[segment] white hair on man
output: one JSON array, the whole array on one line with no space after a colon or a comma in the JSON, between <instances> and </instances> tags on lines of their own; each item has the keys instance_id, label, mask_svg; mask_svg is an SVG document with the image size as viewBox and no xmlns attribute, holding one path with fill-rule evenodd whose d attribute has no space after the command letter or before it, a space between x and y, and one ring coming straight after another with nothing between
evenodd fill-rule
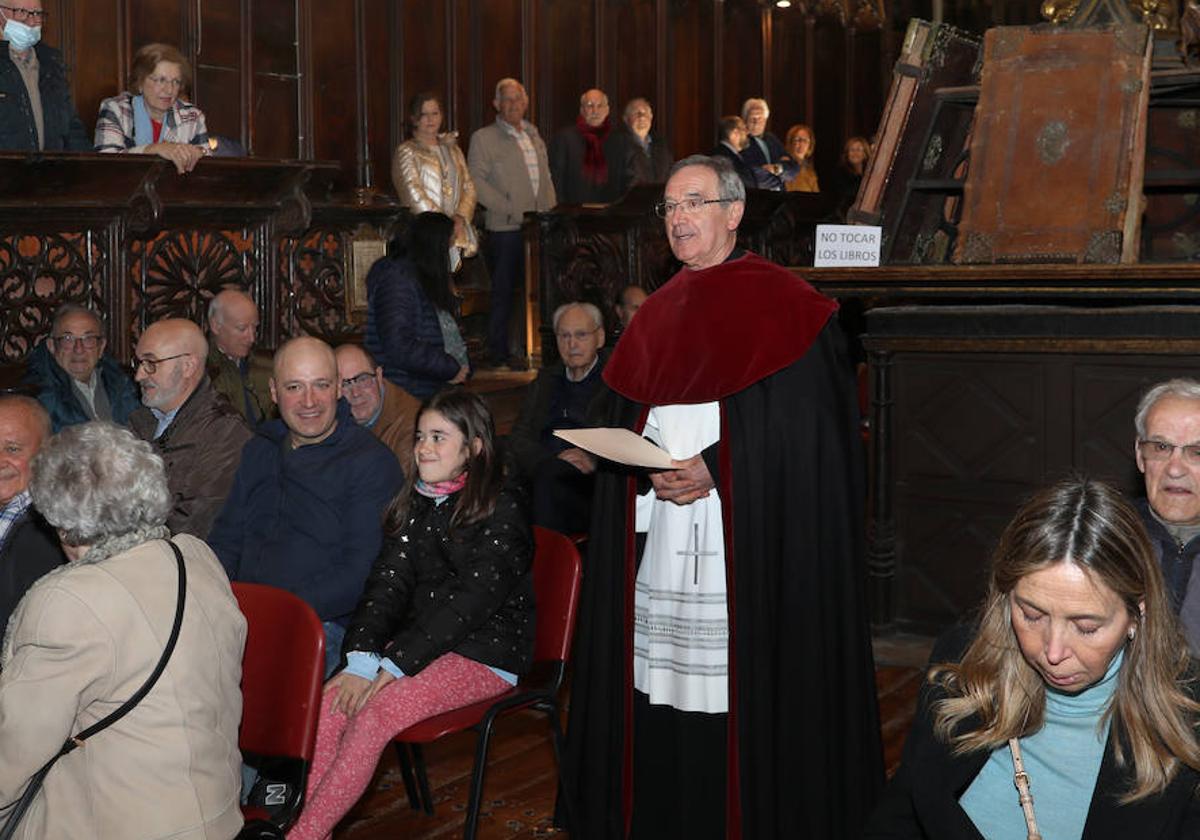
<instances>
[{"instance_id":1,"label":"white hair on man","mask_svg":"<svg viewBox=\"0 0 1200 840\"><path fill-rule=\"evenodd\" d=\"M577 307L581 309L589 315L595 328L600 329L603 325L603 316L599 308L595 305L588 302L577 301L561 304L554 312L552 318L552 326L556 332L561 318L569 310Z\"/></svg>"}]
</instances>

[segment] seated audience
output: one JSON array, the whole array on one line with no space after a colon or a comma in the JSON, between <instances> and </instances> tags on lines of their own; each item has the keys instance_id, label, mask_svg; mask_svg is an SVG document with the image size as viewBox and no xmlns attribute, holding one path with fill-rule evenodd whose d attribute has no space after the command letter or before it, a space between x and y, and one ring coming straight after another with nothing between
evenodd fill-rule
<instances>
[{"instance_id":1,"label":"seated audience","mask_svg":"<svg viewBox=\"0 0 1200 840\"><path fill-rule=\"evenodd\" d=\"M60 51L41 43L42 25L46 15L41 0L12 0L12 5L0 6L0 39L7 43L0 50L0 151L91 151L86 129L79 118L73 102L65 64Z\"/></svg>"},{"instance_id":2,"label":"seated audience","mask_svg":"<svg viewBox=\"0 0 1200 840\"><path fill-rule=\"evenodd\" d=\"M328 673L339 661L342 635L382 543L382 518L385 507L404 484L398 460L371 433L354 422L349 406L341 399L335 353L327 344L310 336L290 339L276 351L270 391L281 418L264 422L244 448L230 494L208 537L231 580L261 583L289 590L311 605L324 624Z\"/></svg>"},{"instance_id":3,"label":"seated audience","mask_svg":"<svg viewBox=\"0 0 1200 840\"><path fill-rule=\"evenodd\" d=\"M674 161L673 155L664 138L652 131L653 111L648 100L639 97L629 100L624 111L624 124L630 136L627 141L628 148L627 181L629 186L647 183L665 183L669 171Z\"/></svg>"},{"instance_id":4,"label":"seated audience","mask_svg":"<svg viewBox=\"0 0 1200 840\"><path fill-rule=\"evenodd\" d=\"M531 664L534 634L534 605L530 571L534 546L523 497L505 482L491 417L481 398L460 388L435 395L421 411L414 449L419 475L391 505L387 523L389 538L368 579L345 638L347 667L328 683L323 698L315 753L304 810L288 836L291 840L326 839L368 787L380 756L394 735L425 718L504 693Z\"/></svg>"},{"instance_id":5,"label":"seated audience","mask_svg":"<svg viewBox=\"0 0 1200 840\"><path fill-rule=\"evenodd\" d=\"M510 449L523 479L532 485L533 524L570 534L588 530L595 463L590 455L553 435L554 430L584 428L593 402L602 391L601 380L604 358L600 353L605 341L602 316L597 307L589 303L567 303L554 312L553 323L560 361L542 368L527 392L509 438Z\"/></svg>"},{"instance_id":6,"label":"seated audience","mask_svg":"<svg viewBox=\"0 0 1200 840\"><path fill-rule=\"evenodd\" d=\"M215 389L226 397L252 428L265 419L273 415L273 405L270 401L268 383L271 371L270 361L254 351L259 323L258 309L253 299L242 290L226 289L214 296L208 308L208 324L211 341L206 363L209 377Z\"/></svg>"},{"instance_id":7,"label":"seated audience","mask_svg":"<svg viewBox=\"0 0 1200 840\"><path fill-rule=\"evenodd\" d=\"M647 299L648 295L642 287L636 284L631 284L624 287L620 293L615 307L619 318L622 331L629 326L631 321L643 302Z\"/></svg>"},{"instance_id":8,"label":"seated audience","mask_svg":"<svg viewBox=\"0 0 1200 840\"><path fill-rule=\"evenodd\" d=\"M887 788L865 834L869 838L1025 838L1164 838L1195 837L1200 812L1200 767L1196 667L1171 606L1154 554L1137 514L1115 489L1098 482L1076 477L1040 491L1019 510L999 540L981 613L972 625L954 628L937 643L899 770ZM1034 801L1024 813L1014 789L1014 770L1019 791L1025 777Z\"/></svg>"},{"instance_id":9,"label":"seated audience","mask_svg":"<svg viewBox=\"0 0 1200 840\"><path fill-rule=\"evenodd\" d=\"M57 531L70 563L34 584L14 614L4 645L0 681L0 806L18 799L34 774L69 739L114 711L144 686L161 657L176 618L181 575L165 521L173 504L162 462L146 443L110 423L93 422L70 427L47 442L34 460L31 490L34 504ZM16 831L16 838L233 838L241 828L238 728L242 709L240 682L246 623L220 566L209 547L191 535L171 539L183 560L187 580L180 632L163 674L129 712L56 762Z\"/></svg>"},{"instance_id":10,"label":"seated audience","mask_svg":"<svg viewBox=\"0 0 1200 840\"><path fill-rule=\"evenodd\" d=\"M136 345L134 361L135 377L141 389L143 406L133 412L128 423L136 436L151 443L163 460L173 503L166 523L173 533L187 533L205 539L230 490L243 448L252 434L243 417L213 387L204 370L209 348L199 327L188 319L165 319L149 325Z\"/></svg>"},{"instance_id":11,"label":"seated audience","mask_svg":"<svg viewBox=\"0 0 1200 840\"><path fill-rule=\"evenodd\" d=\"M745 124L741 118L735 115L730 115L721 118L718 124L718 144L709 154L713 157L719 157L728 160L747 189L759 188L759 183L755 171L741 156L741 151L746 148L749 141Z\"/></svg>"},{"instance_id":12,"label":"seated audience","mask_svg":"<svg viewBox=\"0 0 1200 840\"><path fill-rule=\"evenodd\" d=\"M1147 390L1139 403L1135 417L1135 461L1144 478L1145 496L1136 503L1159 562L1174 611L1180 616L1194 656L1200 651L1200 574L1196 573L1196 562L1200 554L1200 380L1180 378L1159 383Z\"/></svg>"},{"instance_id":13,"label":"seated audience","mask_svg":"<svg viewBox=\"0 0 1200 840\"><path fill-rule=\"evenodd\" d=\"M408 113L413 136L396 148L392 161L392 181L402 204L414 214L436 211L450 217L454 223L454 236L451 243L451 270L456 271L462 258L474 256L478 250L478 239L472 223L476 202L476 190L462 152L458 146L456 132L439 133L443 122L443 109L437 96L431 92L421 92L410 100Z\"/></svg>"},{"instance_id":14,"label":"seated audience","mask_svg":"<svg viewBox=\"0 0 1200 840\"><path fill-rule=\"evenodd\" d=\"M622 197L628 188L626 167L628 155L627 133L613 130L609 117L609 103L606 93L592 88L581 95L579 113L574 124L563 128L554 135L548 149L549 165L558 201L569 205L610 203Z\"/></svg>"},{"instance_id":15,"label":"seated audience","mask_svg":"<svg viewBox=\"0 0 1200 840\"><path fill-rule=\"evenodd\" d=\"M813 162L813 155L815 151L815 136L811 128L803 123L790 127L785 139L786 159L792 162L797 168L797 173L791 180L786 182L786 190L790 192L820 192L818 179Z\"/></svg>"},{"instance_id":16,"label":"seated audience","mask_svg":"<svg viewBox=\"0 0 1200 840\"><path fill-rule=\"evenodd\" d=\"M180 174L189 173L209 150L208 137L204 114L199 108L181 98L182 93L191 91L192 66L174 46L152 42L142 47L135 53L126 91L102 101L96 125L94 147L97 152L153 154L172 162Z\"/></svg>"},{"instance_id":17,"label":"seated audience","mask_svg":"<svg viewBox=\"0 0 1200 840\"><path fill-rule=\"evenodd\" d=\"M70 425L97 419L124 425L139 403L136 385L114 358L105 353L104 323L98 314L78 304L68 303L59 308L53 318L50 334L29 354L24 382L36 390L38 399L49 413L54 433Z\"/></svg>"},{"instance_id":18,"label":"seated audience","mask_svg":"<svg viewBox=\"0 0 1200 840\"><path fill-rule=\"evenodd\" d=\"M368 429L395 454L407 479L413 477L413 438L417 416L421 402L398 386L384 378L382 369L362 347L352 344L344 344L335 349L335 353L343 397L348 401L355 422Z\"/></svg>"},{"instance_id":19,"label":"seated audience","mask_svg":"<svg viewBox=\"0 0 1200 840\"><path fill-rule=\"evenodd\" d=\"M0 396L0 638L2 638L10 616L28 588L50 570L62 564L65 560L55 531L32 505L28 488L31 475L31 461L51 433L49 418L44 408L29 396Z\"/></svg>"},{"instance_id":20,"label":"seated audience","mask_svg":"<svg viewBox=\"0 0 1200 840\"><path fill-rule=\"evenodd\" d=\"M448 384L459 384L467 378L469 370L466 348L452 313L455 307L448 252L455 224L442 213L429 212L416 215L409 226L402 244L393 241L387 257L376 261L367 276L368 308L364 336L364 347L383 366L385 378L422 400Z\"/></svg>"},{"instance_id":21,"label":"seated audience","mask_svg":"<svg viewBox=\"0 0 1200 840\"><path fill-rule=\"evenodd\" d=\"M787 182L794 177L798 169L797 165L786 157L784 146L774 134L766 130L770 112L766 101L760 98L750 98L744 102L741 115L747 130L747 143L741 152L741 156L754 172L757 184L760 188L777 191L784 190Z\"/></svg>"},{"instance_id":22,"label":"seated audience","mask_svg":"<svg viewBox=\"0 0 1200 840\"><path fill-rule=\"evenodd\" d=\"M839 161L830 179L831 183L830 189L834 194L836 202L836 214L838 219L845 220L848 211L856 199L870 154L870 144L864 137L852 137L845 142Z\"/></svg>"}]
</instances>

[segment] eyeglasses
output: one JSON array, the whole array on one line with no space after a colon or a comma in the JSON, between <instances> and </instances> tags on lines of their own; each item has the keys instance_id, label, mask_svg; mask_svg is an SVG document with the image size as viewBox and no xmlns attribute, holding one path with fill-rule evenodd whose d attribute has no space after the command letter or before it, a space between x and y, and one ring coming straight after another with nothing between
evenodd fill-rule
<instances>
[{"instance_id":1,"label":"eyeglasses","mask_svg":"<svg viewBox=\"0 0 1200 840\"><path fill-rule=\"evenodd\" d=\"M102 339L100 335L90 334L78 336L68 333L52 337L54 342L69 351L77 346L86 350L94 350Z\"/></svg>"},{"instance_id":2,"label":"eyeglasses","mask_svg":"<svg viewBox=\"0 0 1200 840\"><path fill-rule=\"evenodd\" d=\"M151 75L145 77L145 81L149 82L159 87L169 87L178 90L182 85L182 79L176 78L170 78L161 76Z\"/></svg>"},{"instance_id":3,"label":"eyeglasses","mask_svg":"<svg viewBox=\"0 0 1200 840\"><path fill-rule=\"evenodd\" d=\"M42 10L36 10L0 5L0 10L4 10L10 17L21 18L32 21L39 25L43 23L50 13Z\"/></svg>"},{"instance_id":4,"label":"eyeglasses","mask_svg":"<svg viewBox=\"0 0 1200 840\"><path fill-rule=\"evenodd\" d=\"M594 328L591 330L579 330L571 332L556 332L556 338L560 341L566 342L572 339L578 342L582 342L595 333L600 328Z\"/></svg>"},{"instance_id":5,"label":"eyeglasses","mask_svg":"<svg viewBox=\"0 0 1200 840\"><path fill-rule=\"evenodd\" d=\"M135 375L143 366L147 374L151 375L155 374L158 367L164 362L192 355L191 353L182 353L159 359L141 358L134 356L131 361L131 367Z\"/></svg>"},{"instance_id":6,"label":"eyeglasses","mask_svg":"<svg viewBox=\"0 0 1200 840\"><path fill-rule=\"evenodd\" d=\"M738 200L733 198L704 199L700 198L689 198L679 202L671 201L663 201L654 205L654 210L657 216L664 219L679 211L689 215L695 213L708 204L722 204Z\"/></svg>"},{"instance_id":7,"label":"eyeglasses","mask_svg":"<svg viewBox=\"0 0 1200 840\"><path fill-rule=\"evenodd\" d=\"M348 390L365 387L375 379L375 374L371 372L363 372L353 377L342 379L341 384L343 390Z\"/></svg>"},{"instance_id":8,"label":"eyeglasses","mask_svg":"<svg viewBox=\"0 0 1200 840\"><path fill-rule=\"evenodd\" d=\"M1200 444L1189 444L1181 445L1155 440L1139 440L1137 444L1138 450L1143 460L1154 462L1170 460L1177 448L1182 451L1183 459L1189 466L1200 466Z\"/></svg>"}]
</instances>

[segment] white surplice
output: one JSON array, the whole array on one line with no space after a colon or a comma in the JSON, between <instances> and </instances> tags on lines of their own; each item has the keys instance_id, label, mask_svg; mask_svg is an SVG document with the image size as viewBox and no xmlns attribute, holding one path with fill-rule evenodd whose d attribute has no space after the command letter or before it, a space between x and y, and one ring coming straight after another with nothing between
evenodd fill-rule
<instances>
[{"instance_id":1,"label":"white surplice","mask_svg":"<svg viewBox=\"0 0 1200 840\"><path fill-rule=\"evenodd\" d=\"M728 712L728 623L723 529L720 499L715 489L707 497L683 506L656 499L653 492L637 497L637 530L647 534L635 590L634 685L655 703L686 711L721 713ZM717 401L703 404L652 406L643 434L680 461L692 457L720 439L720 415Z\"/></svg>"}]
</instances>

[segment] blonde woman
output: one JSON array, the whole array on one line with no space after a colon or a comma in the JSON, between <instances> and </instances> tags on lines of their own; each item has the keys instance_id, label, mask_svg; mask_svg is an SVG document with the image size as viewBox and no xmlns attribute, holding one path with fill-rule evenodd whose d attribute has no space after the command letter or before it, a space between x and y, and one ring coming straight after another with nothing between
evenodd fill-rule
<instances>
[{"instance_id":1,"label":"blonde woman","mask_svg":"<svg viewBox=\"0 0 1200 840\"><path fill-rule=\"evenodd\" d=\"M797 176L786 182L786 190L800 192L819 192L820 188L813 161L813 154L815 150L815 136L811 127L805 124L796 124L791 127L787 133L784 145L788 158L798 166Z\"/></svg>"},{"instance_id":2,"label":"blonde woman","mask_svg":"<svg viewBox=\"0 0 1200 840\"><path fill-rule=\"evenodd\" d=\"M1021 508L1004 532L994 556L989 590L976 626L953 631L938 642L901 765L867 829L868 838L1076 838L1098 840L1139 837L1179 838L1200 836L1200 752L1196 732L1198 710L1194 666L1139 516L1112 487L1084 479L1072 479L1043 490ZM1032 800L1022 805L1017 792L1025 781Z\"/></svg>"}]
</instances>

